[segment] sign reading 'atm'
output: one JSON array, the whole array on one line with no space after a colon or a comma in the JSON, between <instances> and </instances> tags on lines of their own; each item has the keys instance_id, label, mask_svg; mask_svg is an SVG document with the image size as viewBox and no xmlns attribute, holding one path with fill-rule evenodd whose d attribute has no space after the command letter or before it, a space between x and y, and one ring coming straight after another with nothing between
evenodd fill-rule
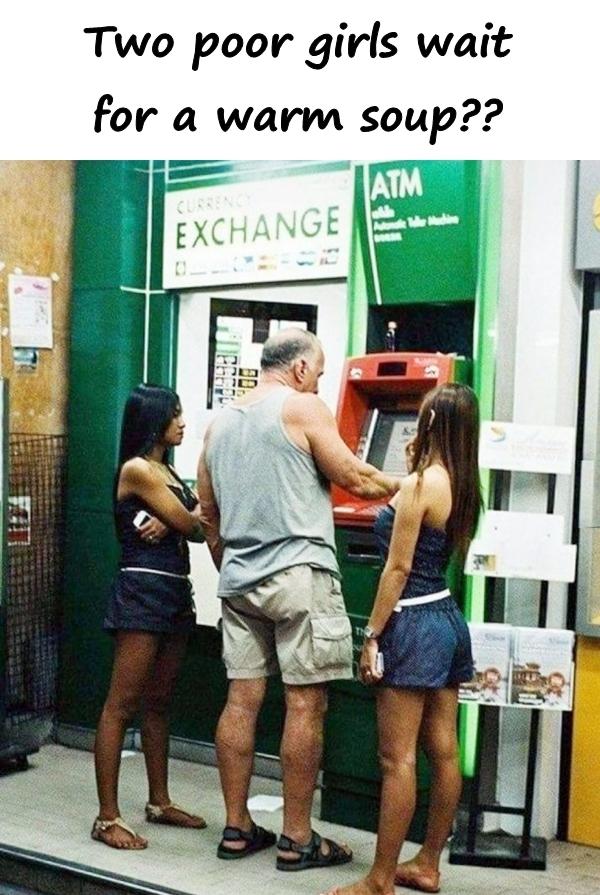
<instances>
[{"instance_id":1,"label":"sign reading 'atm'","mask_svg":"<svg viewBox=\"0 0 600 895\"><path fill-rule=\"evenodd\" d=\"M356 166L355 202L370 301L375 304L462 301L474 299L476 284L479 214L479 163L471 161L392 161Z\"/></svg>"}]
</instances>

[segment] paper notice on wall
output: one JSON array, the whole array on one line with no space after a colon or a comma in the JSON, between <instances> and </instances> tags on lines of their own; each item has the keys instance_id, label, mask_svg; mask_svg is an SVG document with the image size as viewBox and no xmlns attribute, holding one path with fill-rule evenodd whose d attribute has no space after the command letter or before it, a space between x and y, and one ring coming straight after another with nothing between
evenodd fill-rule
<instances>
[{"instance_id":1,"label":"paper notice on wall","mask_svg":"<svg viewBox=\"0 0 600 895\"><path fill-rule=\"evenodd\" d=\"M52 309L52 281L50 277L41 277L11 274L8 278L10 333L11 345L15 347L42 348L53 348Z\"/></svg>"},{"instance_id":2,"label":"paper notice on wall","mask_svg":"<svg viewBox=\"0 0 600 895\"><path fill-rule=\"evenodd\" d=\"M21 373L33 373L38 369L39 359L39 351L35 348L26 348L18 347L13 349L13 365L16 372Z\"/></svg>"},{"instance_id":3,"label":"paper notice on wall","mask_svg":"<svg viewBox=\"0 0 600 895\"><path fill-rule=\"evenodd\" d=\"M575 444L575 427L525 425L493 421L484 421L481 426L479 453L479 464L481 468L559 474L569 474L573 472Z\"/></svg>"},{"instance_id":4,"label":"paper notice on wall","mask_svg":"<svg viewBox=\"0 0 600 895\"><path fill-rule=\"evenodd\" d=\"M26 546L31 544L31 496L9 496L8 501L8 526L7 539L9 545L21 545Z\"/></svg>"}]
</instances>

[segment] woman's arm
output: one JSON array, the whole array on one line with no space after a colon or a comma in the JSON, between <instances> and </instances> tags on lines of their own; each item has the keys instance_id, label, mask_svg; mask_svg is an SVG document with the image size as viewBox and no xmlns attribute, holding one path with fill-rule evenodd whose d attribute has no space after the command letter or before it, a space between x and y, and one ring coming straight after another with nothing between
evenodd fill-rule
<instances>
[{"instance_id":1,"label":"woman's arm","mask_svg":"<svg viewBox=\"0 0 600 895\"><path fill-rule=\"evenodd\" d=\"M383 676L376 670L376 657L378 650L378 639L403 591L410 573L419 532L427 507L426 487L423 480L419 481L416 474L411 474L402 481L402 485L394 500L395 512L394 523L387 560L381 575L375 600L369 619L368 625L378 636L365 640L360 662L360 672L364 683L372 683Z\"/></svg>"},{"instance_id":2,"label":"woman's arm","mask_svg":"<svg viewBox=\"0 0 600 895\"><path fill-rule=\"evenodd\" d=\"M419 484L415 473L403 480L401 489L395 500L395 518L387 560L381 575L375 600L368 624L376 633L381 633L403 591L412 567L414 553L420 529L427 506L427 487L423 481Z\"/></svg>"},{"instance_id":3,"label":"woman's arm","mask_svg":"<svg viewBox=\"0 0 600 895\"><path fill-rule=\"evenodd\" d=\"M130 496L135 495L144 501L161 521L170 528L182 533L188 539L194 541L204 541L204 535L199 515L199 508L190 513L170 490L162 479L153 472L149 464L142 458L134 458L126 462L121 471L119 489L123 496Z\"/></svg>"}]
</instances>

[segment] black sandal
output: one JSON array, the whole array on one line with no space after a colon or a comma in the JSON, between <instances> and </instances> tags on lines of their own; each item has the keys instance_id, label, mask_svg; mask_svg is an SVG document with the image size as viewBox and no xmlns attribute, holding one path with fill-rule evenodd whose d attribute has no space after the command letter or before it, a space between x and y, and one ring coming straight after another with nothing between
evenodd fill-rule
<instances>
[{"instance_id":1,"label":"black sandal","mask_svg":"<svg viewBox=\"0 0 600 895\"><path fill-rule=\"evenodd\" d=\"M276 834L258 825L253 823L252 828L250 832L246 832L239 828L228 826L224 828L221 842L218 847L217 852L217 857L222 859L229 860L240 859L275 845L276 839ZM230 842L239 842L243 840L246 844L243 848L237 849L227 848L223 843Z\"/></svg>"},{"instance_id":2,"label":"black sandal","mask_svg":"<svg viewBox=\"0 0 600 895\"><path fill-rule=\"evenodd\" d=\"M312 831L311 839L307 845L300 845L292 840L287 836L281 835L277 843L277 848L282 851L292 851L298 854L299 858L294 859L277 856L276 866L278 870L286 871L298 871L312 868L327 867L345 864L351 861L353 857L352 851L347 851L337 843ZM324 841L330 850L325 855L321 850L321 845Z\"/></svg>"}]
</instances>

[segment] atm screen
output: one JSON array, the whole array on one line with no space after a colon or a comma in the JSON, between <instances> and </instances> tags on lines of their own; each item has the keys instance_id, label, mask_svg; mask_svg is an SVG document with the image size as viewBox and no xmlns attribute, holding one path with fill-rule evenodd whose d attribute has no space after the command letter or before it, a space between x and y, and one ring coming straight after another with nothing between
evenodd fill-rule
<instances>
[{"instance_id":1,"label":"atm screen","mask_svg":"<svg viewBox=\"0 0 600 895\"><path fill-rule=\"evenodd\" d=\"M417 414L409 412L385 411L375 410L375 422L371 427L369 442L366 451L366 461L387 474L395 476L402 476L408 474L406 463L405 449L407 444L416 434L417 426Z\"/></svg>"}]
</instances>

